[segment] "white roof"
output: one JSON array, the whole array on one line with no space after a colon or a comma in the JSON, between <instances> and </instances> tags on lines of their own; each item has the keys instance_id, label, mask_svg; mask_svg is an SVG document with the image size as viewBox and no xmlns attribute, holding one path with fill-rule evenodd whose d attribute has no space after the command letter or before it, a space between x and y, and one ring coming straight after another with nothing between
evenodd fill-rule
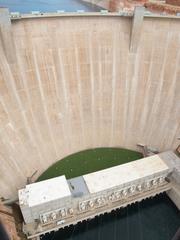
<instances>
[{"instance_id":1,"label":"white roof","mask_svg":"<svg viewBox=\"0 0 180 240\"><path fill-rule=\"evenodd\" d=\"M161 159L158 155L153 155L155 156L152 156L135 161L125 164L120 165L100 171L88 174L83 176L87 186L90 193L94 193L102 191L106 189L112 188L135 180L161 172L169 169L168 167Z\"/></svg>"},{"instance_id":2,"label":"white roof","mask_svg":"<svg viewBox=\"0 0 180 240\"><path fill-rule=\"evenodd\" d=\"M27 205L31 207L42 204L47 202L66 197L70 196L71 194L67 181L65 177L66 176L62 176L58 177L43 181L27 185L24 189L19 190L19 199L20 205Z\"/></svg>"}]
</instances>

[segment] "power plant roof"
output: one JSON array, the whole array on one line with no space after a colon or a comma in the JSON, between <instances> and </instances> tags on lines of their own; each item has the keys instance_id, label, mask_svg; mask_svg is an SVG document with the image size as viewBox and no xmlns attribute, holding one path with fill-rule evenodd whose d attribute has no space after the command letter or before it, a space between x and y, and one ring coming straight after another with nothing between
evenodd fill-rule
<instances>
[{"instance_id":1,"label":"power plant roof","mask_svg":"<svg viewBox=\"0 0 180 240\"><path fill-rule=\"evenodd\" d=\"M68 184L64 175L62 176L43 181L27 185L26 184L26 188L19 190L19 198L20 204L29 205L27 206L31 207L55 200L60 198L69 197L71 194Z\"/></svg>"},{"instance_id":2,"label":"power plant roof","mask_svg":"<svg viewBox=\"0 0 180 240\"><path fill-rule=\"evenodd\" d=\"M165 171L169 169L168 167L161 159L158 155L154 155L149 157L132 162L126 164L120 165L100 171L88 174L83 176L87 186L90 193L94 193L98 192L118 186L124 184L128 182L134 181L144 177L154 175L157 173Z\"/></svg>"}]
</instances>

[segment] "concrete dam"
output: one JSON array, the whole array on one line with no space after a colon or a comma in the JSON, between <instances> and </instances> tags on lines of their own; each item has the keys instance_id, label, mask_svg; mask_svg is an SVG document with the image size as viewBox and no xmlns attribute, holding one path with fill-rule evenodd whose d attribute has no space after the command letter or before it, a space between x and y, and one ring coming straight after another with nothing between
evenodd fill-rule
<instances>
[{"instance_id":1,"label":"concrete dam","mask_svg":"<svg viewBox=\"0 0 180 240\"><path fill-rule=\"evenodd\" d=\"M0 142L1 155L0 182L1 196L6 199L17 195L17 190L23 187L26 183L27 177L31 176L34 171L38 170L38 175L58 160L72 153L85 149L99 147L122 147L137 150L137 143L141 143L155 147L162 151L177 148L180 129L180 67L180 30L179 17L157 16L146 16L140 20L141 24L134 24L133 16L120 16L116 13L54 14L40 16L26 15L16 18L10 17L6 9L1 9L0 20L1 37L0 52Z\"/></svg>"},{"instance_id":2,"label":"concrete dam","mask_svg":"<svg viewBox=\"0 0 180 240\"><path fill-rule=\"evenodd\" d=\"M180 15L148 14L143 7L138 7L132 12L108 12L104 10L92 13L80 11L76 13L66 13L58 11L54 13L41 13L37 11L31 14L11 13L5 8L0 8L0 160L1 164L0 173L0 199L6 202L17 198L18 190L32 185L26 185L35 173L37 178L60 159L83 150L101 148L119 148L139 150L139 146L151 146L153 152L160 152L160 156L167 166L167 171L166 175L155 174L156 168L144 178L144 183L136 183L134 193L128 183L122 186L117 183L119 193L127 191L131 197L121 205L126 206L130 203L138 201L165 191L179 209L180 205L179 172L179 158L172 152L179 149L180 117ZM26 230L30 237L37 237L43 232L49 232L53 229L44 227L45 220L50 218L52 212L47 213L47 209L37 217L37 210L31 223L37 223L39 216L41 221L40 230L31 227ZM94 212L94 216L120 207L119 203L114 203L111 198L114 192L108 192L106 197L110 202L109 209L98 210ZM6 212L12 223L14 214L0 203L0 216ZM91 191L88 187L86 193L81 201L85 206L89 204ZM76 214L80 209L75 211L73 223L77 223ZM67 224L63 222L61 226L67 226L73 222L68 220ZM136 197L133 194L141 192L142 188L144 192ZM149 180L152 192L148 192L148 184ZM77 207L79 203L75 200L73 207ZM150 171L151 167L145 164L145 168ZM94 217L88 214L83 219ZM96 197L101 197L99 189ZM12 224L13 233L16 226ZM85 176L81 176L81 183ZM95 199L93 204L97 204ZM145 162L146 158L141 161Z\"/></svg>"}]
</instances>

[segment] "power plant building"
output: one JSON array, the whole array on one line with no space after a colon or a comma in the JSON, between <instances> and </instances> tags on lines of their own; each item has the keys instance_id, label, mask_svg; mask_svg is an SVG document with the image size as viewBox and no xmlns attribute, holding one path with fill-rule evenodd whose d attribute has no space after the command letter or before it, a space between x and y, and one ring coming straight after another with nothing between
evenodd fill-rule
<instances>
[{"instance_id":1,"label":"power plant building","mask_svg":"<svg viewBox=\"0 0 180 240\"><path fill-rule=\"evenodd\" d=\"M72 179L66 180L65 176L58 177L28 185L23 189L19 190L19 201L25 224L24 229L29 239L45 233L85 220L90 219L100 214L112 211L114 209L127 206L127 205L155 195L172 189L172 184L170 183L169 176L174 174L176 167L178 171L177 177L179 180L178 159L174 153L169 152L158 155L155 155L135 161L88 174ZM180 195L177 191L176 195L178 196L177 201L178 207L180 207L179 199ZM167 159L169 155L172 161L170 165L167 164Z\"/></svg>"}]
</instances>

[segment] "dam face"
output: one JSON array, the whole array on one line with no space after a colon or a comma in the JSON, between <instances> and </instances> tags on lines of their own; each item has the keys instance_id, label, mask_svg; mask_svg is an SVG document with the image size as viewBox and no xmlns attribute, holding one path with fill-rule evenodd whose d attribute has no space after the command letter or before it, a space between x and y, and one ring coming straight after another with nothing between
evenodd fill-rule
<instances>
[{"instance_id":1,"label":"dam face","mask_svg":"<svg viewBox=\"0 0 180 240\"><path fill-rule=\"evenodd\" d=\"M88 16L68 16L62 17L23 18L19 20L14 20L8 24L8 31L4 30L5 21L1 22L0 67L0 159L1 163L0 174L1 178L0 185L2 197L7 198L16 195L17 190L26 184L27 177L31 176L38 169L38 175L58 160L70 154L85 149L99 147L122 147L137 150L137 143L141 143L155 147L162 151L176 148L178 144L180 111L179 105L180 99L180 26L178 18L148 17L144 18L137 53L130 51L132 21L131 17L104 16L100 15Z\"/></svg>"}]
</instances>

